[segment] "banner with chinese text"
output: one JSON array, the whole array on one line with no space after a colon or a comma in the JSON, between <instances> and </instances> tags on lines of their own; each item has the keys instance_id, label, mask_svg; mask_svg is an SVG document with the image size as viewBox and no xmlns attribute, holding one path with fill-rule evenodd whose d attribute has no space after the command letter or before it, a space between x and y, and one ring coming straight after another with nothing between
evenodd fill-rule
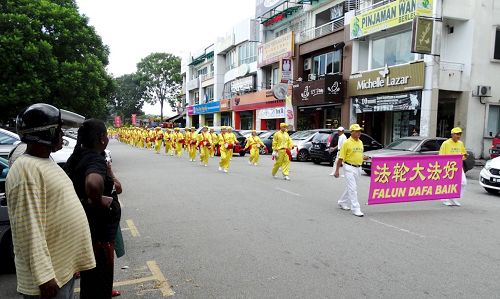
<instances>
[{"instance_id":1,"label":"banner with chinese text","mask_svg":"<svg viewBox=\"0 0 500 299\"><path fill-rule=\"evenodd\" d=\"M368 200L368 205L379 204L433 200L456 198L460 198L462 170L462 155L422 155L420 156L384 157L373 157L371 163L371 179Z\"/></svg>"}]
</instances>

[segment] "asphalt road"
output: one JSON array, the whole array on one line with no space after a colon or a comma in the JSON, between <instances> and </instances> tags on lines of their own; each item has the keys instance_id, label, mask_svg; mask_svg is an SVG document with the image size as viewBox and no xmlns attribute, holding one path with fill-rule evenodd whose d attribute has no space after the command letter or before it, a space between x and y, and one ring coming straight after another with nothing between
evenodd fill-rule
<instances>
[{"instance_id":1,"label":"asphalt road","mask_svg":"<svg viewBox=\"0 0 500 299\"><path fill-rule=\"evenodd\" d=\"M365 206L370 177L363 175L360 181L359 195L365 217L359 218L337 208L336 202L344 188L343 180L329 177L330 167L293 162L291 168L291 182L272 178L270 172L273 162L269 156L261 156L261 164L256 167L247 165L247 158L233 157L229 174L217 172L218 158L210 160L209 167L202 167L197 163L190 163L186 155L181 159L134 148L111 140L109 147L112 151L114 171L122 182L125 191L120 198L123 203L122 225L127 254L116 261L116 280L126 284L116 287L123 292L121 298L163 298L162 291L170 285L175 298L483 298L496 298L500 292L500 242L497 236L500 229L500 197L487 194L477 183L479 168L469 171L467 191L461 207L446 207L436 201L372 206ZM15 297L15 275L0 275L0 298ZM139 280L152 275L148 262L157 264L167 283Z\"/></svg>"}]
</instances>

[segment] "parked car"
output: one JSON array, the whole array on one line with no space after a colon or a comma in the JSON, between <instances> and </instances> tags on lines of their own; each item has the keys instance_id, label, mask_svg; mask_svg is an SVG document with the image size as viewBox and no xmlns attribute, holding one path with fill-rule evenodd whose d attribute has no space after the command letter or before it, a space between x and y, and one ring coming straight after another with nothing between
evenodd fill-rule
<instances>
[{"instance_id":1,"label":"parked car","mask_svg":"<svg viewBox=\"0 0 500 299\"><path fill-rule=\"evenodd\" d=\"M246 138L250 137L252 133L252 130L239 130L240 133ZM256 130L257 134L257 136L259 136L269 131L263 130Z\"/></svg>"},{"instance_id":2,"label":"parked car","mask_svg":"<svg viewBox=\"0 0 500 299\"><path fill-rule=\"evenodd\" d=\"M493 139L492 141L492 145L490 151L490 155L492 159L500 156L500 130Z\"/></svg>"},{"instance_id":3,"label":"parked car","mask_svg":"<svg viewBox=\"0 0 500 299\"><path fill-rule=\"evenodd\" d=\"M4 129L0 129L0 157L6 159L7 159L8 156L11 150L20 142L20 138L17 134Z\"/></svg>"},{"instance_id":4,"label":"parked car","mask_svg":"<svg viewBox=\"0 0 500 299\"><path fill-rule=\"evenodd\" d=\"M494 194L498 194L500 191L500 156L495 158L487 161L480 173L479 184L489 193Z\"/></svg>"},{"instance_id":5,"label":"parked car","mask_svg":"<svg viewBox=\"0 0 500 299\"><path fill-rule=\"evenodd\" d=\"M413 137L404 137L396 140L384 148L376 151L372 151L366 154L370 159L363 162L362 167L365 173L370 174L371 172L371 157L392 156L403 156L426 155L437 155L442 144L447 138L433 137L411 136ZM464 171L466 172L474 167L475 161L473 152L468 151L468 155L467 160L464 161Z\"/></svg>"},{"instance_id":6,"label":"parked car","mask_svg":"<svg viewBox=\"0 0 500 299\"><path fill-rule=\"evenodd\" d=\"M8 214L7 204L5 194L5 180L8 173L9 169L8 161L4 158L0 158L0 167L1 171L0 180L0 266L0 272L14 272L14 256L12 240L10 224Z\"/></svg>"},{"instance_id":7,"label":"parked car","mask_svg":"<svg viewBox=\"0 0 500 299\"><path fill-rule=\"evenodd\" d=\"M314 130L298 131L294 133L290 136L294 144L294 146L291 152L292 156L292 160L295 160L301 162L308 161L310 158L310 150L312 146L312 140L320 130Z\"/></svg>"},{"instance_id":8,"label":"parked car","mask_svg":"<svg viewBox=\"0 0 500 299\"><path fill-rule=\"evenodd\" d=\"M237 130L232 130L232 132L236 135L237 141L238 141L233 150L233 153L237 153L241 156L245 156L246 152L244 149L246 138ZM220 127L211 127L213 128L215 133L220 134L221 130L220 131ZM215 154L218 156L220 155L220 151L218 145L216 148ZM198 134L200 133L202 128L200 128L196 130L197 135Z\"/></svg>"},{"instance_id":9,"label":"parked car","mask_svg":"<svg viewBox=\"0 0 500 299\"><path fill-rule=\"evenodd\" d=\"M315 164L319 164L322 162L327 162L332 166L337 154L337 150L332 151L331 148L335 147L338 140L337 136L338 134L336 129L327 129L325 130L320 130L314 137L312 141L312 146L310 152L311 159ZM382 144L381 144L370 136L362 132L360 138L363 143L365 152L371 151L383 148ZM348 139L350 136L350 131L345 130L345 134Z\"/></svg>"},{"instance_id":10,"label":"parked car","mask_svg":"<svg viewBox=\"0 0 500 299\"><path fill-rule=\"evenodd\" d=\"M274 134L278 131L269 131L259 136L263 142L265 146L266 147L262 148L260 154L268 154L272 153L272 142ZM290 136L296 132L297 131L287 131Z\"/></svg>"}]
</instances>

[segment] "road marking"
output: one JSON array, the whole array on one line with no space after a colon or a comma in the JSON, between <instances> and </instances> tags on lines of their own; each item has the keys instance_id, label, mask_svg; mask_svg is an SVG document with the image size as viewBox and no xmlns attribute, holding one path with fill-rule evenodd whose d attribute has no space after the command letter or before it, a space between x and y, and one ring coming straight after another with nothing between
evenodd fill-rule
<instances>
[{"instance_id":1,"label":"road marking","mask_svg":"<svg viewBox=\"0 0 500 299\"><path fill-rule=\"evenodd\" d=\"M130 230L133 237L139 237L140 235L140 234L132 220L128 219L130 220L126 220L127 225Z\"/></svg>"},{"instance_id":2,"label":"road marking","mask_svg":"<svg viewBox=\"0 0 500 299\"><path fill-rule=\"evenodd\" d=\"M147 282L152 281L156 282L154 288L160 290L163 296L164 297L174 296L175 292L172 289L170 284L163 274L155 261L148 261L147 265L152 274L151 276L140 278L121 281L117 281L113 283L113 287L132 285L139 284ZM75 288L74 292L78 293L80 292L80 288Z\"/></svg>"},{"instance_id":3,"label":"road marking","mask_svg":"<svg viewBox=\"0 0 500 299\"><path fill-rule=\"evenodd\" d=\"M276 190L277 190L293 195L298 197L302 197L301 196L300 194L289 191L288 190L277 187L276 186Z\"/></svg>"},{"instance_id":4,"label":"road marking","mask_svg":"<svg viewBox=\"0 0 500 299\"><path fill-rule=\"evenodd\" d=\"M385 226L391 228L395 229L399 231L403 232L420 237L421 238L426 238L425 236L408 230L406 229L400 228L396 226L379 221L371 218L369 218L370 220L374 222Z\"/></svg>"}]
</instances>

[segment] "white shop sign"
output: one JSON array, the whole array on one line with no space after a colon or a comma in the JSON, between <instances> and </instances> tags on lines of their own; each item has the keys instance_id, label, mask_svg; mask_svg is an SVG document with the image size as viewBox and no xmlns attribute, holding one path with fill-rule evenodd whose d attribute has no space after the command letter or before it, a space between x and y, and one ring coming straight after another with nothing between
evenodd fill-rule
<instances>
[{"instance_id":1,"label":"white shop sign","mask_svg":"<svg viewBox=\"0 0 500 299\"><path fill-rule=\"evenodd\" d=\"M241 91L249 91L254 89L254 83L253 76L248 76L243 78L237 79L231 82L231 92L235 93Z\"/></svg>"},{"instance_id":2,"label":"white shop sign","mask_svg":"<svg viewBox=\"0 0 500 299\"><path fill-rule=\"evenodd\" d=\"M262 109L256 110L256 118L261 119L274 119L285 118L285 111L286 111L285 107L275 107L277 108L272 108Z\"/></svg>"}]
</instances>

